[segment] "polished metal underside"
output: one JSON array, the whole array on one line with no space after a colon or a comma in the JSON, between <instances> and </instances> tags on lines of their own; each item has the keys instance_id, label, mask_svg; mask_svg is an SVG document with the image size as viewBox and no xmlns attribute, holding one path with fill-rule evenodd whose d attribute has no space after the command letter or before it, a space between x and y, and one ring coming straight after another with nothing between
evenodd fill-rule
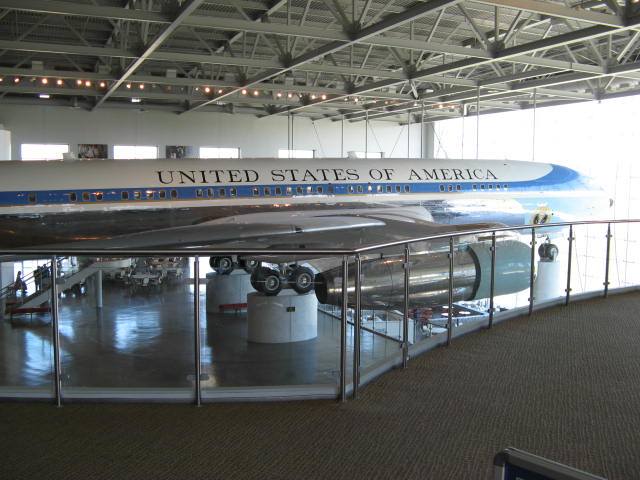
<instances>
[{"instance_id":1,"label":"polished metal underside","mask_svg":"<svg viewBox=\"0 0 640 480\"><path fill-rule=\"evenodd\" d=\"M595 100L637 94L640 90L640 22L637 3L618 0L436 0L415 2L408 0L282 0L270 2L255 0L95 0L89 1L0 0L0 103L63 105L95 110L111 107L165 109L184 115L197 110L252 114L265 117L292 114L318 119L358 121L373 119L407 123ZM38 99L39 94L50 94L50 99Z\"/></svg>"}]
</instances>

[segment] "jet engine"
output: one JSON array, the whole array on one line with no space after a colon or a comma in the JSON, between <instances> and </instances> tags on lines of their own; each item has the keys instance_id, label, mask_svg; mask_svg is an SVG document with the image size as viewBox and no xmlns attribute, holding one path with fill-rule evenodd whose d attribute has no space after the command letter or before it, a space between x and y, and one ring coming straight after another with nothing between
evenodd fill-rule
<instances>
[{"instance_id":1,"label":"jet engine","mask_svg":"<svg viewBox=\"0 0 640 480\"><path fill-rule=\"evenodd\" d=\"M409 278L409 308L419 308L447 304L449 300L449 248L448 242L411 252ZM395 255L363 259L361 266L361 304L363 308L402 307L404 299L404 255ZM457 244L454 248L453 287L453 301L461 301L488 298L490 294L491 272L491 243L476 241L472 243ZM494 292L495 296L519 292L529 287L531 250L529 246L517 240L508 239L496 241L496 254ZM342 305L342 267L337 267L318 274L315 279L316 284L315 291L320 304ZM354 303L354 268L350 265L349 274L348 303Z\"/></svg>"}]
</instances>

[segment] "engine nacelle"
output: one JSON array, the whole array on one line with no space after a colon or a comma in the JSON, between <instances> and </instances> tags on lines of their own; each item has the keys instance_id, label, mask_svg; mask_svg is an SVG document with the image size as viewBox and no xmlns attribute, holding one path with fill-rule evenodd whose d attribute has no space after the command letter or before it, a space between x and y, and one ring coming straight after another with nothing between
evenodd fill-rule
<instances>
[{"instance_id":1,"label":"engine nacelle","mask_svg":"<svg viewBox=\"0 0 640 480\"><path fill-rule=\"evenodd\" d=\"M449 266L448 249L443 245L435 250L412 254L409 281L409 304L412 309L447 304L449 299ZM361 271L361 304L363 308L402 307L404 299L404 258L400 254L379 259L362 260ZM478 242L457 246L454 257L453 280L453 301L459 301L486 298L490 296L491 269L491 252L489 243ZM519 292L529 288L531 251L529 246L516 240L509 239L496 242L496 258L494 292L495 296ZM316 275L316 294L320 303L336 305L342 305L342 269L338 267ZM354 303L354 270L350 267L348 295L348 303Z\"/></svg>"}]
</instances>

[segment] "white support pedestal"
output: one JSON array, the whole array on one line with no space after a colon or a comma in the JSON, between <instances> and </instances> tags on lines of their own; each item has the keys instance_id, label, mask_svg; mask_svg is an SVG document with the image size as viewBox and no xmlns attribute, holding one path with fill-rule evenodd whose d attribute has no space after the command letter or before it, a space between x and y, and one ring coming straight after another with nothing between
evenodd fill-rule
<instances>
[{"instance_id":1,"label":"white support pedestal","mask_svg":"<svg viewBox=\"0 0 640 480\"><path fill-rule=\"evenodd\" d=\"M565 295L566 281L566 272L563 268L562 262L556 260L552 262L544 261L538 261L537 274L534 286L534 296L537 301L542 301L554 299Z\"/></svg>"},{"instance_id":2,"label":"white support pedestal","mask_svg":"<svg viewBox=\"0 0 640 480\"><path fill-rule=\"evenodd\" d=\"M317 338L317 298L313 292L301 295L290 289L285 289L277 296L268 296L257 292L251 293L248 297L248 341L259 343L285 343L302 341Z\"/></svg>"},{"instance_id":3,"label":"white support pedestal","mask_svg":"<svg viewBox=\"0 0 640 480\"><path fill-rule=\"evenodd\" d=\"M206 300L206 309L208 313L217 313L225 309L220 306L231 305L245 305L247 302L247 295L254 291L250 281L250 275L243 271L237 270L228 275L221 275L214 273L207 273Z\"/></svg>"}]
</instances>

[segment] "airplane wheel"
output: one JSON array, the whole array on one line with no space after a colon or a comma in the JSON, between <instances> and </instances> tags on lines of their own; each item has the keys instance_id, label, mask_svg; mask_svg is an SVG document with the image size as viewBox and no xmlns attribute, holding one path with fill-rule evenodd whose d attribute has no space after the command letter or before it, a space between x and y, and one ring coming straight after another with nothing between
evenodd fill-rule
<instances>
[{"instance_id":1,"label":"airplane wheel","mask_svg":"<svg viewBox=\"0 0 640 480\"><path fill-rule=\"evenodd\" d=\"M224 275L230 274L234 268L234 263L232 258L224 256L222 257L210 257L210 265L216 273Z\"/></svg>"},{"instance_id":2,"label":"airplane wheel","mask_svg":"<svg viewBox=\"0 0 640 480\"><path fill-rule=\"evenodd\" d=\"M251 277L251 283L254 289L269 296L276 296L283 288L282 280L278 271L263 267L260 268L255 270Z\"/></svg>"},{"instance_id":3,"label":"airplane wheel","mask_svg":"<svg viewBox=\"0 0 640 480\"><path fill-rule=\"evenodd\" d=\"M314 289L314 278L315 276L312 270L306 267L296 267L290 274L288 278L291 288L295 290L298 294L304 294L309 292Z\"/></svg>"},{"instance_id":4,"label":"airplane wheel","mask_svg":"<svg viewBox=\"0 0 640 480\"><path fill-rule=\"evenodd\" d=\"M238 261L238 265L245 270L245 272L249 273L249 274L253 273L256 268L258 267L259 263L259 261L255 260L251 260L239 259Z\"/></svg>"}]
</instances>

